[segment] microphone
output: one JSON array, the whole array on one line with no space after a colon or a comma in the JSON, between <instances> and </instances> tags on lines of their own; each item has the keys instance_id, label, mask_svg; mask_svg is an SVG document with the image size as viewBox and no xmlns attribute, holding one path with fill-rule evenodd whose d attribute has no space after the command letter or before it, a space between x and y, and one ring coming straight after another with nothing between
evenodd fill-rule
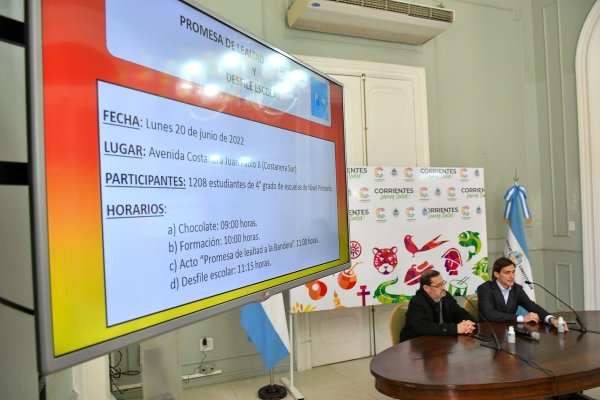
<instances>
[{"instance_id":1,"label":"microphone","mask_svg":"<svg viewBox=\"0 0 600 400\"><path fill-rule=\"evenodd\" d=\"M573 308L563 301L550 291L540 284L526 280L523 282L528 285L536 285L538 286L555 298L567 307L575 314L576 320L581 328L577 329L573 328L573 330L577 330L583 333L587 333L587 329L584 325L578 314Z\"/></svg>"},{"instance_id":2,"label":"microphone","mask_svg":"<svg viewBox=\"0 0 600 400\"><path fill-rule=\"evenodd\" d=\"M480 312L479 311L479 316L482 318L489 328L491 332L494 342L494 347L490 346L492 345L487 345L487 343L481 343L482 346L487 347L493 348L497 350L501 350L503 348L502 347L498 338L491 324L484 315ZM475 309L479 309L465 296L465 300ZM480 339L486 341L482 337L478 335L474 335L475 337L480 338Z\"/></svg>"},{"instance_id":3,"label":"microphone","mask_svg":"<svg viewBox=\"0 0 600 400\"><path fill-rule=\"evenodd\" d=\"M539 332L530 332L526 330L519 328L514 328L515 334L517 335L526 337L534 340L538 340L540 339L540 335Z\"/></svg>"}]
</instances>

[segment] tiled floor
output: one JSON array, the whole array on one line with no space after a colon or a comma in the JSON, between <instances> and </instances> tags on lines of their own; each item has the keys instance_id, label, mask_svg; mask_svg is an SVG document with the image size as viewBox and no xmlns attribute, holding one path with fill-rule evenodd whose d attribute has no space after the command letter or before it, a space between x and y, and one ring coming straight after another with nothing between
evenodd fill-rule
<instances>
[{"instance_id":1,"label":"tiled floor","mask_svg":"<svg viewBox=\"0 0 600 400\"><path fill-rule=\"evenodd\" d=\"M374 386L374 381L369 369L371 358L364 358L315 368L301 372L296 372L294 376L294 385L306 400L370 400L377 399L382 400L390 398L377 392ZM257 390L269 383L268 376L212 385L193 389L184 390L184 400L253 400L258 399ZM276 374L275 383L281 384L280 376ZM293 396L289 394L285 399L293 400Z\"/></svg>"},{"instance_id":2,"label":"tiled floor","mask_svg":"<svg viewBox=\"0 0 600 400\"><path fill-rule=\"evenodd\" d=\"M370 400L377 399L382 400L390 398L377 392L374 386L374 381L369 369L371 357L314 368L308 371L298 372L294 375L294 385L307 400ZM184 400L253 400L258 399L257 390L268 383L268 377L261 377L184 390ZM595 399L600 399L600 387L584 392L584 394ZM275 383L280 384L280 376L276 376ZM293 396L289 394L285 399L293 400Z\"/></svg>"}]
</instances>

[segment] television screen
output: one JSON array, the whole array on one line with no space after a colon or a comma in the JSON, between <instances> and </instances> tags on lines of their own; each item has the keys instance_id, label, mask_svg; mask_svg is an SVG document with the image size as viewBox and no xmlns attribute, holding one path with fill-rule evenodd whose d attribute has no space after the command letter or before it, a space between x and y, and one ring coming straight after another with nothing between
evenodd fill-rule
<instances>
[{"instance_id":1,"label":"television screen","mask_svg":"<svg viewBox=\"0 0 600 400\"><path fill-rule=\"evenodd\" d=\"M31 8L33 128L32 147L37 304L41 372L48 373L307 282L349 267L349 258L342 85L207 11L181 1L109 0L42 0Z\"/></svg>"}]
</instances>

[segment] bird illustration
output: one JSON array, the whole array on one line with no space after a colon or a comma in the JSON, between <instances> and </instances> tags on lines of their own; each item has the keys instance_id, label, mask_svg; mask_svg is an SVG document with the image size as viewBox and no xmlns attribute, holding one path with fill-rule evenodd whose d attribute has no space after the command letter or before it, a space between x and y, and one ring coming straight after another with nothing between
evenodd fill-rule
<instances>
[{"instance_id":1,"label":"bird illustration","mask_svg":"<svg viewBox=\"0 0 600 400\"><path fill-rule=\"evenodd\" d=\"M416 253L430 250L435 248L447 242L447 240L437 241L440 238L441 234L429 241L420 248L412 241L413 235L406 235L404 238L404 243L406 248L412 255L414 257Z\"/></svg>"}]
</instances>

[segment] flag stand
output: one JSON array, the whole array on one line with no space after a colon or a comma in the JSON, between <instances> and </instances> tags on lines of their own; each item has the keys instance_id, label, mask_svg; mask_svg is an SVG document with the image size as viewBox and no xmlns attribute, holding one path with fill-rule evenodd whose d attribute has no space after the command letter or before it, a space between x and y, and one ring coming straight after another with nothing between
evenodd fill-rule
<instances>
[{"instance_id":1,"label":"flag stand","mask_svg":"<svg viewBox=\"0 0 600 400\"><path fill-rule=\"evenodd\" d=\"M287 396L287 391L285 387L278 385L274 383L274 372L271 368L270 373L270 384L263 387L258 390L258 397L261 399L268 399L266 400L275 399L282 399Z\"/></svg>"},{"instance_id":2,"label":"flag stand","mask_svg":"<svg viewBox=\"0 0 600 400\"><path fill-rule=\"evenodd\" d=\"M281 377L281 381L285 386L292 397L296 400L304 400L304 397L294 385L294 356L295 352L294 325L293 323L295 314L290 313L289 318L289 333L291 346L290 351L290 375L289 379L286 377Z\"/></svg>"}]
</instances>

